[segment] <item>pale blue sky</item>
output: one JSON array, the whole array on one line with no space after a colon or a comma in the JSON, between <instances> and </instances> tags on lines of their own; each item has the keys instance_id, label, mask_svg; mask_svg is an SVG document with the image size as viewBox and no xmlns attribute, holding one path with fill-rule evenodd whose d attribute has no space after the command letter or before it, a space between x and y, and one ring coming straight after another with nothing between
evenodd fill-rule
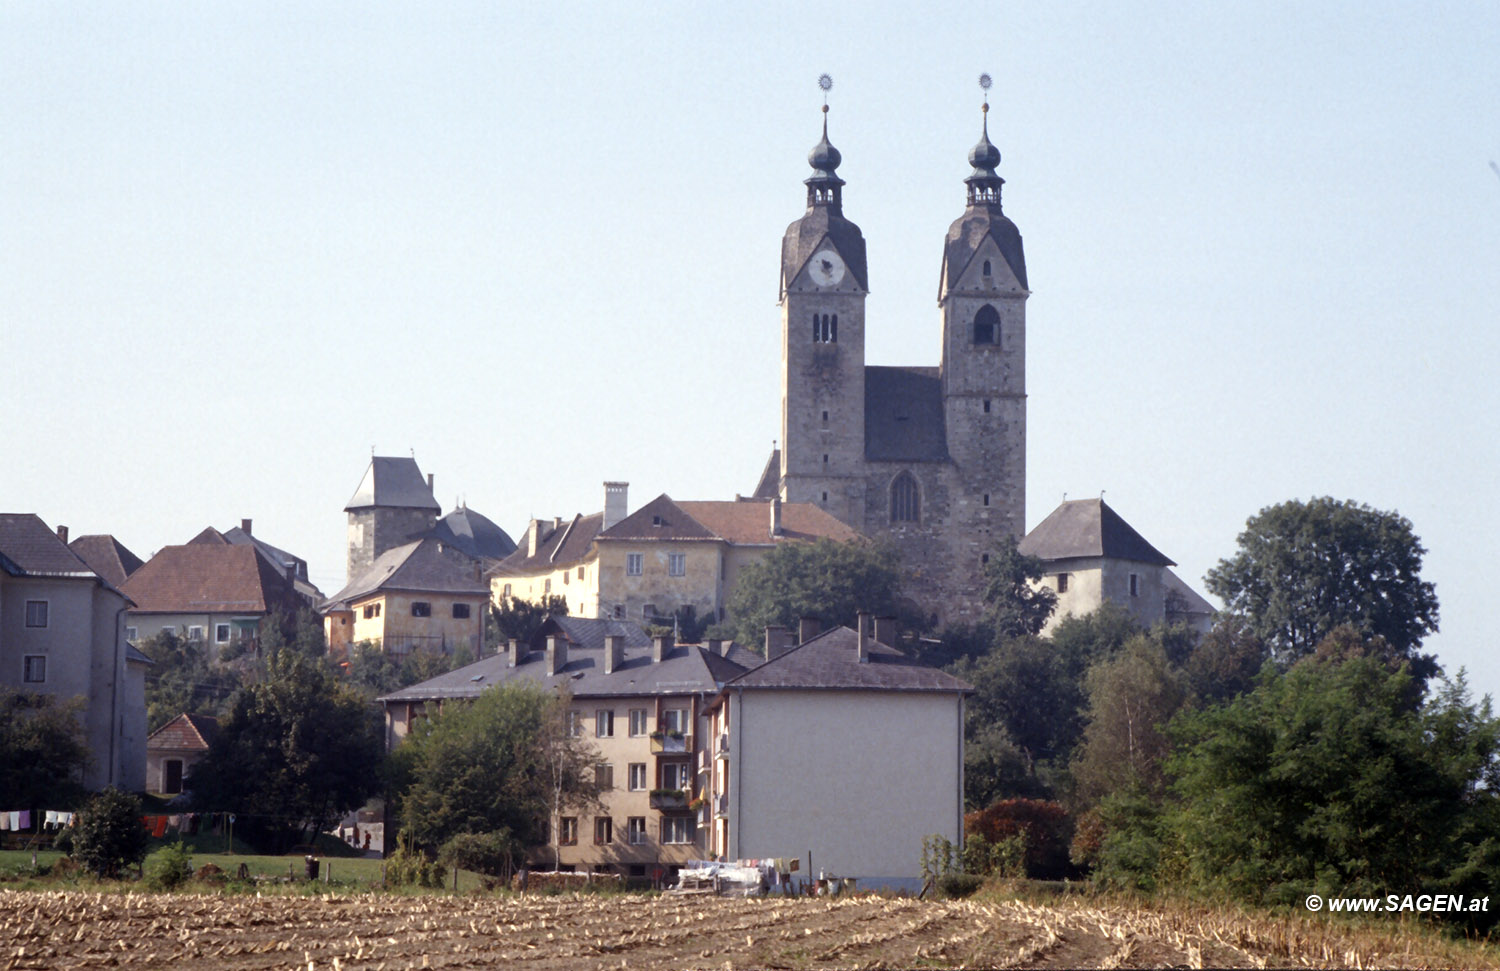
<instances>
[{"instance_id":1,"label":"pale blue sky","mask_svg":"<svg viewBox=\"0 0 1500 971\"><path fill-rule=\"evenodd\" d=\"M1024 233L1030 275L1028 525L1068 497L1105 496L1197 586L1257 509L1293 497L1350 497L1411 518L1442 601L1442 633L1428 644L1483 691L1500 692L1489 595L1500 508L1487 493L1496 479L1500 300L1500 69L1500 7L1493 3L929 4L584 5L425 3L420 5L0 3L0 508L118 537L140 555L252 516L257 534L306 558L325 592L343 585L344 513L371 453L415 454L447 511L459 496L518 536L527 518L598 510L605 478L630 480L632 509L662 491L686 500L750 492L779 427L779 236L803 209L806 154L818 137L820 71L835 76L829 133L844 157L845 208L869 242L869 363L937 363L936 287L943 233L963 207L964 156L979 134L977 74L993 74L991 135L1002 151L1006 210Z\"/></svg>"}]
</instances>

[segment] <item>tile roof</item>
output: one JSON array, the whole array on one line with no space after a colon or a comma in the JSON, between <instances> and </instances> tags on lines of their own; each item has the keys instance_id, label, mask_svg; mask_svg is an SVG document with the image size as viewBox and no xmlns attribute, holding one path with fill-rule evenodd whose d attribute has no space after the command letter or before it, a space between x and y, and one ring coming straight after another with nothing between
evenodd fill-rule
<instances>
[{"instance_id":1,"label":"tile roof","mask_svg":"<svg viewBox=\"0 0 1500 971\"><path fill-rule=\"evenodd\" d=\"M871 640L867 643L869 660L863 664L858 661L857 632L840 625L726 683L727 689L838 690L878 690L924 692L972 692L971 685L942 671L918 662L896 649Z\"/></svg>"},{"instance_id":2,"label":"tile roof","mask_svg":"<svg viewBox=\"0 0 1500 971\"><path fill-rule=\"evenodd\" d=\"M350 606L356 601L380 592L399 591L462 595L489 595L489 587L476 575L476 562L460 550L437 539L427 538L396 547L383 553L364 571L319 607L324 610Z\"/></svg>"},{"instance_id":3,"label":"tile roof","mask_svg":"<svg viewBox=\"0 0 1500 971\"><path fill-rule=\"evenodd\" d=\"M866 366L865 371L865 458L872 461L947 462L945 416L940 376L937 367L913 367Z\"/></svg>"},{"instance_id":4,"label":"tile roof","mask_svg":"<svg viewBox=\"0 0 1500 971\"><path fill-rule=\"evenodd\" d=\"M78 537L68 544L70 549L100 576L113 586L119 588L128 576L143 565L143 561L110 534L92 534Z\"/></svg>"},{"instance_id":5,"label":"tile roof","mask_svg":"<svg viewBox=\"0 0 1500 971\"><path fill-rule=\"evenodd\" d=\"M438 521L426 535L449 542L467 554L477 559L498 560L510 555L517 549L517 545L505 531L488 518L466 506L460 506Z\"/></svg>"},{"instance_id":6,"label":"tile roof","mask_svg":"<svg viewBox=\"0 0 1500 971\"><path fill-rule=\"evenodd\" d=\"M433 497L432 491L413 458L374 456L355 494L346 506L345 511L377 506L427 509L440 513L440 506Z\"/></svg>"},{"instance_id":7,"label":"tile roof","mask_svg":"<svg viewBox=\"0 0 1500 971\"><path fill-rule=\"evenodd\" d=\"M200 544L165 547L127 579L121 589L136 603L136 613L230 613L259 614L278 609L295 610L299 603L291 584L278 567L252 546Z\"/></svg>"},{"instance_id":8,"label":"tile roof","mask_svg":"<svg viewBox=\"0 0 1500 971\"><path fill-rule=\"evenodd\" d=\"M574 698L707 694L716 691L728 676L736 676L746 669L731 658L717 657L698 645L675 645L660 662L652 662L650 641L639 628L613 621L555 617L537 634L543 644L548 630L566 629L580 633L582 640L570 639L566 666L556 675L547 674L545 650L528 650L514 667L509 666L509 655L504 652L379 698L383 702L475 697L488 687L509 682L531 681L549 690L565 686ZM603 672L605 631L611 627L627 636L623 663L608 675ZM581 625L592 628L592 633L584 634Z\"/></svg>"},{"instance_id":9,"label":"tile roof","mask_svg":"<svg viewBox=\"0 0 1500 971\"><path fill-rule=\"evenodd\" d=\"M97 577L96 572L61 540L37 515L30 513L0 513L0 568L13 575L88 577Z\"/></svg>"},{"instance_id":10,"label":"tile roof","mask_svg":"<svg viewBox=\"0 0 1500 971\"><path fill-rule=\"evenodd\" d=\"M600 533L604 517L603 511L585 516L578 515L571 521L546 533L540 542L536 556L528 556L526 546L520 546L491 570L492 575L520 575L559 568L584 560L592 554L594 538Z\"/></svg>"},{"instance_id":11,"label":"tile roof","mask_svg":"<svg viewBox=\"0 0 1500 971\"><path fill-rule=\"evenodd\" d=\"M770 531L770 500L742 500L738 501L683 501L676 504L717 536L735 545L770 545L773 541ZM781 534L776 540L810 540L825 538L848 542L862 535L813 503L781 503Z\"/></svg>"},{"instance_id":12,"label":"tile roof","mask_svg":"<svg viewBox=\"0 0 1500 971\"><path fill-rule=\"evenodd\" d=\"M184 712L150 734L147 741L147 750L207 750L218 730L217 718Z\"/></svg>"},{"instance_id":13,"label":"tile roof","mask_svg":"<svg viewBox=\"0 0 1500 971\"><path fill-rule=\"evenodd\" d=\"M1021 540L1017 547L1023 554L1047 560L1078 558L1107 558L1170 566L1176 564L1149 543L1100 498L1065 501Z\"/></svg>"},{"instance_id":14,"label":"tile roof","mask_svg":"<svg viewBox=\"0 0 1500 971\"><path fill-rule=\"evenodd\" d=\"M717 538L714 532L706 527L664 493L608 529L599 533L598 538L612 540L709 540Z\"/></svg>"}]
</instances>

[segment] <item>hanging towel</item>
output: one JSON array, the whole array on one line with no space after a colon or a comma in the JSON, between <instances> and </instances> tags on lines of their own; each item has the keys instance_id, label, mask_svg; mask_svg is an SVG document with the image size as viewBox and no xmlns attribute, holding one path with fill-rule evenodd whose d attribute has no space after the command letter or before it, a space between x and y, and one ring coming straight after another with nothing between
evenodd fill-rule
<instances>
[{"instance_id":1,"label":"hanging towel","mask_svg":"<svg viewBox=\"0 0 1500 971\"><path fill-rule=\"evenodd\" d=\"M20 824L21 811L9 811L9 828L13 831L18 831L22 828Z\"/></svg>"},{"instance_id":2,"label":"hanging towel","mask_svg":"<svg viewBox=\"0 0 1500 971\"><path fill-rule=\"evenodd\" d=\"M0 812L0 830L10 830L9 821L9 812Z\"/></svg>"},{"instance_id":3,"label":"hanging towel","mask_svg":"<svg viewBox=\"0 0 1500 971\"><path fill-rule=\"evenodd\" d=\"M24 810L19 812L19 816L20 824L18 828L22 830L31 830L31 810Z\"/></svg>"},{"instance_id":4,"label":"hanging towel","mask_svg":"<svg viewBox=\"0 0 1500 971\"><path fill-rule=\"evenodd\" d=\"M55 828L57 824L57 811L46 811L45 814L44 828L49 829Z\"/></svg>"},{"instance_id":5,"label":"hanging towel","mask_svg":"<svg viewBox=\"0 0 1500 971\"><path fill-rule=\"evenodd\" d=\"M173 832L181 832L181 816L175 814L168 817L168 831Z\"/></svg>"},{"instance_id":6,"label":"hanging towel","mask_svg":"<svg viewBox=\"0 0 1500 971\"><path fill-rule=\"evenodd\" d=\"M163 815L152 816L153 821L152 834L155 837L160 838L165 836L168 822L168 817Z\"/></svg>"}]
</instances>

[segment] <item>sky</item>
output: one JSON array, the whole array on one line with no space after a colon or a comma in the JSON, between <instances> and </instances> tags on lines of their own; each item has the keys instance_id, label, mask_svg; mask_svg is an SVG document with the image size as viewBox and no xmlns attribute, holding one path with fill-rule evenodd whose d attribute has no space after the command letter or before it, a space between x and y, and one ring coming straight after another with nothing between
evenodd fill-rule
<instances>
[{"instance_id":1,"label":"sky","mask_svg":"<svg viewBox=\"0 0 1500 971\"><path fill-rule=\"evenodd\" d=\"M598 511L605 480L628 480L632 511L656 495L721 500L752 491L779 429L780 235L804 210L808 152L820 136L819 73L831 74L829 137L843 154L844 214L862 227L869 252L868 364L936 365L941 240L964 206L965 155L980 135L980 72L993 75L989 132L1002 154L1005 210L1022 231L1029 265L1027 527L1063 500L1102 495L1198 588L1257 510L1289 499L1348 498L1410 518L1441 603L1441 630L1426 646L1481 693L1500 693L1500 668L1489 620L1500 402L1500 64L1500 6L1490 2L946 3L571 4L103 3L9 1L0 17L0 511L33 512L74 534L111 533L140 556L251 517L255 534L304 558L326 594L344 585L346 504L375 453L415 456L446 512L463 501L519 538L528 519Z\"/></svg>"}]
</instances>

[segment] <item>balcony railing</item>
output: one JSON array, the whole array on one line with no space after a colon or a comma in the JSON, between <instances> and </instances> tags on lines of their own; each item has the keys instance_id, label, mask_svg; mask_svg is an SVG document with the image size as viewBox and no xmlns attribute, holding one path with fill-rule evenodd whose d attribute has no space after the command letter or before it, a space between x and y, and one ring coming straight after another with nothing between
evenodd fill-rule
<instances>
[{"instance_id":1,"label":"balcony railing","mask_svg":"<svg viewBox=\"0 0 1500 971\"><path fill-rule=\"evenodd\" d=\"M655 754L685 754L693 751L693 737L689 734L676 736L664 733L651 733L651 751Z\"/></svg>"},{"instance_id":2,"label":"balcony railing","mask_svg":"<svg viewBox=\"0 0 1500 971\"><path fill-rule=\"evenodd\" d=\"M660 789L651 791L649 795L650 807L657 810L666 811L684 811L688 809L689 796L687 792L683 790Z\"/></svg>"},{"instance_id":3,"label":"balcony railing","mask_svg":"<svg viewBox=\"0 0 1500 971\"><path fill-rule=\"evenodd\" d=\"M728 799L727 794L721 794L713 797L712 803L715 816L719 818L727 818L728 808Z\"/></svg>"},{"instance_id":4,"label":"balcony railing","mask_svg":"<svg viewBox=\"0 0 1500 971\"><path fill-rule=\"evenodd\" d=\"M728 758L730 749L730 740L727 733L718 735L715 742L714 754L716 758Z\"/></svg>"}]
</instances>

